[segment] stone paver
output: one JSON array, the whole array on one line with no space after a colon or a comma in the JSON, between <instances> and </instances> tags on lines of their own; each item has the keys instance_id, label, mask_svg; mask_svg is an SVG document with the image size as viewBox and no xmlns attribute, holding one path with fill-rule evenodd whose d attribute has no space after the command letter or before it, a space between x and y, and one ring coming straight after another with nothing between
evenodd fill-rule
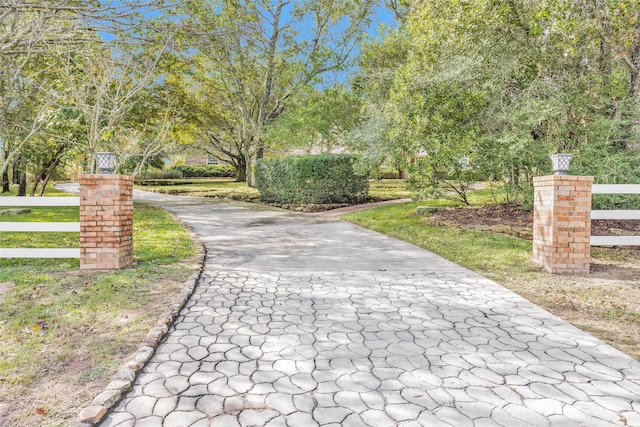
<instances>
[{"instance_id":1,"label":"stone paver","mask_svg":"<svg viewBox=\"0 0 640 427\"><path fill-rule=\"evenodd\" d=\"M100 425L107 426L341 426L640 426L640 363L488 280L418 248L342 222L231 203L218 203L146 196L173 211L194 228L207 244L209 255L201 282L164 342L136 380L134 388Z\"/></svg>"}]
</instances>

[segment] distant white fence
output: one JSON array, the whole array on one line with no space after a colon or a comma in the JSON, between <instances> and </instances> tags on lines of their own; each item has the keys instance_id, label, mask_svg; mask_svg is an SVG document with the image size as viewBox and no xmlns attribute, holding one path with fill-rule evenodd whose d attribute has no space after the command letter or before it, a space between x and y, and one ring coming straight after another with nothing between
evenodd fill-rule
<instances>
[{"instance_id":1,"label":"distant white fence","mask_svg":"<svg viewBox=\"0 0 640 427\"><path fill-rule=\"evenodd\" d=\"M0 248L0 258L80 258L80 248ZM5 232L80 232L80 222L0 222L0 231ZM80 206L80 197L2 197L0 200L1 207L43 207Z\"/></svg>"},{"instance_id":2,"label":"distant white fence","mask_svg":"<svg viewBox=\"0 0 640 427\"><path fill-rule=\"evenodd\" d=\"M593 246L640 246L640 236L591 236L590 243ZM591 220L640 220L640 210L591 210ZM630 184L594 184L592 187L592 194L640 194L640 185Z\"/></svg>"}]
</instances>

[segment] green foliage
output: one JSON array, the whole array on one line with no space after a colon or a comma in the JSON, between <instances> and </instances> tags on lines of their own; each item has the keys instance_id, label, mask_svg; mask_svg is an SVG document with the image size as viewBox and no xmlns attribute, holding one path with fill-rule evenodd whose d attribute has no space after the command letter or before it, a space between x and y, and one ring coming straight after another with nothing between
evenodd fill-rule
<instances>
[{"instance_id":1,"label":"green foliage","mask_svg":"<svg viewBox=\"0 0 640 427\"><path fill-rule=\"evenodd\" d=\"M159 170L163 169L167 155L164 153L158 153L147 158L137 155L127 155L120 158L116 167L116 173L131 175L135 175L137 177L145 177L159 172L149 172L148 168L154 168Z\"/></svg>"},{"instance_id":2,"label":"green foliage","mask_svg":"<svg viewBox=\"0 0 640 427\"><path fill-rule=\"evenodd\" d=\"M230 180L227 178L207 178L205 179L161 180L144 182L144 190L154 192L216 198L222 198L245 201L255 201L260 199L260 194L256 188L248 187L243 183ZM397 179L382 179L380 180L370 180L368 193L371 199L378 201L405 198L411 198L411 193L406 187L406 181ZM478 192L474 192L474 197L477 193Z\"/></svg>"},{"instance_id":3,"label":"green foliage","mask_svg":"<svg viewBox=\"0 0 640 427\"><path fill-rule=\"evenodd\" d=\"M181 179L185 176L182 171L177 169L169 169L171 170L152 172L148 172L142 175L140 179L144 180L153 179L151 180L164 179Z\"/></svg>"},{"instance_id":4,"label":"green foliage","mask_svg":"<svg viewBox=\"0 0 640 427\"><path fill-rule=\"evenodd\" d=\"M396 169L394 169L386 167L381 167L375 177L377 179L399 179L399 171Z\"/></svg>"},{"instance_id":5,"label":"green foliage","mask_svg":"<svg viewBox=\"0 0 640 427\"><path fill-rule=\"evenodd\" d=\"M478 0L472 2L433 0L413 4L396 30L384 33L382 41L365 45L361 61L361 73L354 81L354 90L363 95L370 120L365 136L358 139L365 155L361 158L381 160L391 152L399 159L418 156L425 158L411 181L418 195L437 196L444 186L462 195L470 177L452 167L458 159L465 158L482 179L490 178L503 181L511 199L530 207L532 203L532 177L550 173L548 155L560 152L573 153L578 161L573 173L594 175L597 182L637 182L637 156L640 125L640 86L637 71L640 67L640 47L637 29L640 4L621 0L594 3L563 0L548 2L529 2ZM389 46L397 46L396 52L385 63L383 54ZM620 203L612 198L605 203Z\"/></svg>"},{"instance_id":6,"label":"green foliage","mask_svg":"<svg viewBox=\"0 0 640 427\"><path fill-rule=\"evenodd\" d=\"M299 96L284 112L279 119L269 124L264 133L264 138L272 150L284 150L294 148L300 148L309 152L316 150L323 152L330 152L333 147L340 146L346 135L358 125L360 120L360 98L353 93L347 91L344 86L336 85L330 88L326 88L321 91L315 88L304 91Z\"/></svg>"},{"instance_id":7,"label":"green foliage","mask_svg":"<svg viewBox=\"0 0 640 427\"><path fill-rule=\"evenodd\" d=\"M236 171L234 167L230 165L178 165L171 168L171 170L182 172L184 178L210 178L231 177L235 177Z\"/></svg>"},{"instance_id":8,"label":"green foliage","mask_svg":"<svg viewBox=\"0 0 640 427\"><path fill-rule=\"evenodd\" d=\"M172 73L176 85L183 93L193 127L194 140L207 151L229 160L237 166L241 177L246 173L248 185L253 183L252 168L255 160L271 147L263 134L291 107L305 102L296 98L307 89L326 82L331 73L344 71L369 22L374 1L370 0L320 0L316 1L296 0L260 0L240 2L214 2L202 0L180 2L174 21L182 21L184 30L178 36L187 46L181 50L184 72Z\"/></svg>"},{"instance_id":9,"label":"green foliage","mask_svg":"<svg viewBox=\"0 0 640 427\"><path fill-rule=\"evenodd\" d=\"M363 98L361 102L361 124L351 131L346 140L347 146L353 151L359 153L357 170L375 177L380 166L385 162L397 168L406 169L410 158L416 150L407 139L393 133L390 119L385 112L389 104L396 71L406 62L410 43L406 33L400 29L392 29L384 28L379 39L370 39L364 44L359 61L360 71L354 78L352 82L353 91Z\"/></svg>"},{"instance_id":10,"label":"green foliage","mask_svg":"<svg viewBox=\"0 0 640 427\"><path fill-rule=\"evenodd\" d=\"M611 146L590 145L582 148L581 152L573 159L570 170L571 174L595 176L595 184L640 184L640 154L639 150L627 151L620 151ZM592 209L640 209L640 195L604 195L593 195L592 204Z\"/></svg>"},{"instance_id":11,"label":"green foliage","mask_svg":"<svg viewBox=\"0 0 640 427\"><path fill-rule=\"evenodd\" d=\"M467 205L470 205L467 195L475 182L482 179L482 174L470 164L467 158L464 157L456 159L452 159L451 163L443 163L436 165L426 159L419 159L411 170L407 181L407 185L414 193L414 199L440 198L460 201Z\"/></svg>"},{"instance_id":12,"label":"green foliage","mask_svg":"<svg viewBox=\"0 0 640 427\"><path fill-rule=\"evenodd\" d=\"M320 155L314 156L298 156L263 159L256 164L256 183L263 201L292 204L353 203L364 201L367 197L368 181L365 176L358 175L354 172L353 165L355 158L351 156Z\"/></svg>"}]
</instances>

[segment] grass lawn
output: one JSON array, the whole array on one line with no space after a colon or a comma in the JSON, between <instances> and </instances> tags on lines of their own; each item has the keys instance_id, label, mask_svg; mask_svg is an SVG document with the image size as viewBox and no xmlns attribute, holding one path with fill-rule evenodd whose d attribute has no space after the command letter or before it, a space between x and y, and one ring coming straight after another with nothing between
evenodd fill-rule
<instances>
[{"instance_id":1,"label":"grass lawn","mask_svg":"<svg viewBox=\"0 0 640 427\"><path fill-rule=\"evenodd\" d=\"M47 426L70 425L77 415L79 408L88 404L95 393L100 390L127 356L134 351L172 299L184 286L184 282L193 272L195 246L189 234L162 209L136 203L134 213L134 267L112 272L79 271L79 260L55 259L0 259L0 425ZM1 247L79 247L79 233L12 233L2 232L0 236ZM0 216L0 221L78 221L78 208L32 208L29 214Z\"/></svg>"},{"instance_id":2,"label":"grass lawn","mask_svg":"<svg viewBox=\"0 0 640 427\"><path fill-rule=\"evenodd\" d=\"M532 241L503 234L443 227L433 227L426 224L425 217L416 214L416 207L437 203L418 202L387 206L343 215L340 218L420 246L481 274L495 281L634 357L640 359L640 287L637 279L640 275L640 251L629 249L616 249L592 248L592 273L587 276L568 276L552 275L532 263ZM482 204L487 195L481 191L471 195L473 204Z\"/></svg>"},{"instance_id":3,"label":"grass lawn","mask_svg":"<svg viewBox=\"0 0 640 427\"><path fill-rule=\"evenodd\" d=\"M412 194L407 188L405 180L395 179L385 179L381 180L369 180L369 196L381 200L389 200L405 198L411 198Z\"/></svg>"},{"instance_id":4,"label":"grass lawn","mask_svg":"<svg viewBox=\"0 0 640 427\"><path fill-rule=\"evenodd\" d=\"M249 187L243 182L237 182L232 178L203 178L199 179L171 180L171 185L136 185L135 188L141 190L166 194L185 195L208 197L228 198L234 200L250 201L255 199L259 199L260 195L256 188Z\"/></svg>"}]
</instances>

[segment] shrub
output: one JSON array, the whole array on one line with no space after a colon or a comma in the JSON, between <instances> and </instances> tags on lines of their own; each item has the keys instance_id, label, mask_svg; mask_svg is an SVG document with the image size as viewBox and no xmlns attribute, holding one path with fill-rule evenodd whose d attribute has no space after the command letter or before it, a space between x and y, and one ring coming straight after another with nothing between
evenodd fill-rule
<instances>
[{"instance_id":1,"label":"shrub","mask_svg":"<svg viewBox=\"0 0 640 427\"><path fill-rule=\"evenodd\" d=\"M356 175L353 168L355 157L340 155L308 155L288 157L263 159L256 164L256 185L263 201L280 203L299 204L356 203L366 200L368 193L368 179L364 176Z\"/></svg>"},{"instance_id":2,"label":"shrub","mask_svg":"<svg viewBox=\"0 0 640 427\"><path fill-rule=\"evenodd\" d=\"M399 179L399 173L397 169L390 168L386 167L378 166L371 168L363 168L361 163L356 166L357 171L359 169L365 170L367 175L369 179L379 180L386 179Z\"/></svg>"},{"instance_id":3,"label":"shrub","mask_svg":"<svg viewBox=\"0 0 640 427\"><path fill-rule=\"evenodd\" d=\"M226 177L236 177L236 171L234 167L229 165L180 165L172 167L172 170L180 171L185 178L203 178Z\"/></svg>"},{"instance_id":4,"label":"shrub","mask_svg":"<svg viewBox=\"0 0 640 427\"><path fill-rule=\"evenodd\" d=\"M381 168L379 174L379 179L399 179L399 173L397 169L385 168Z\"/></svg>"},{"instance_id":5,"label":"shrub","mask_svg":"<svg viewBox=\"0 0 640 427\"><path fill-rule=\"evenodd\" d=\"M183 179L183 173L178 170L171 169L171 170L155 172L149 172L144 174L139 178L144 180L149 179Z\"/></svg>"},{"instance_id":6,"label":"shrub","mask_svg":"<svg viewBox=\"0 0 640 427\"><path fill-rule=\"evenodd\" d=\"M477 170L463 157L458 160L445 165L434 165L428 158L424 158L417 160L410 172L407 182L407 186L413 193L413 198L418 200L431 198L449 200L461 202L469 206L468 194L473 188L473 183L484 178L481 171Z\"/></svg>"}]
</instances>

